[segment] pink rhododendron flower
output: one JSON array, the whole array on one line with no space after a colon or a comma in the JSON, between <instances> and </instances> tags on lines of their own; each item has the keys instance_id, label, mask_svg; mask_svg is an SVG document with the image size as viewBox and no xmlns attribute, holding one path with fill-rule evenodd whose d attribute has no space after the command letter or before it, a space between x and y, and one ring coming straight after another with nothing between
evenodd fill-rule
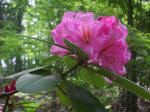
<instances>
[{"instance_id":1,"label":"pink rhododendron flower","mask_svg":"<svg viewBox=\"0 0 150 112\"><path fill-rule=\"evenodd\" d=\"M118 74L122 75L126 73L126 70L124 65L130 60L131 54L128 50L127 51L128 46L126 42L126 38L128 34L128 29L119 22L117 22L117 20L114 16L108 17L99 17L95 21L94 16L94 14L90 12L85 13L77 12L79 13L71 12L66 12L63 17L61 23L56 26L51 32L53 38L55 43L60 45L65 46L64 42L62 40L67 39L78 46L86 52L90 57L92 62L98 63L103 67L108 69ZM60 56L63 56L69 52L66 50L53 45L51 49L51 54L56 54Z\"/></svg>"}]
</instances>

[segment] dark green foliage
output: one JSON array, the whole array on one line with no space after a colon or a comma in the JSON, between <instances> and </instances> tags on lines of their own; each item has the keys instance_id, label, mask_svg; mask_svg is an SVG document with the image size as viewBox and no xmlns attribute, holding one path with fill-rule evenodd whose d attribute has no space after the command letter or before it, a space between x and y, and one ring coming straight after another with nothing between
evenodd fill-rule
<instances>
[{"instance_id":1,"label":"dark green foliage","mask_svg":"<svg viewBox=\"0 0 150 112\"><path fill-rule=\"evenodd\" d=\"M78 62L78 61L75 57L71 56L64 56L63 60L65 65L67 65L68 68L71 68L75 66Z\"/></svg>"},{"instance_id":2,"label":"dark green foliage","mask_svg":"<svg viewBox=\"0 0 150 112\"><path fill-rule=\"evenodd\" d=\"M98 99L94 98L96 97L94 96L89 92L83 88L81 87L76 86L72 84L68 84L67 87L67 93L71 102L71 103L73 107L76 111L77 112L106 112L105 107L103 107L103 106Z\"/></svg>"},{"instance_id":3,"label":"dark green foliage","mask_svg":"<svg viewBox=\"0 0 150 112\"><path fill-rule=\"evenodd\" d=\"M19 89L19 91L27 93L36 92L42 91L53 88L54 87L56 87L60 79L60 76L58 75L50 75L46 76L38 75L26 74L22 76L17 80L16 87L18 91Z\"/></svg>"},{"instance_id":4,"label":"dark green foliage","mask_svg":"<svg viewBox=\"0 0 150 112\"><path fill-rule=\"evenodd\" d=\"M80 71L80 74L83 79L84 80L90 85L94 86L96 89L104 88L106 82L105 81L104 77L96 73L91 71L84 68L83 67Z\"/></svg>"},{"instance_id":5,"label":"dark green foliage","mask_svg":"<svg viewBox=\"0 0 150 112\"><path fill-rule=\"evenodd\" d=\"M144 88L129 80L122 76L116 74L110 71L106 70L102 68L101 67L98 71L94 71L109 78L108 76L109 76L117 78L112 80L117 83L121 86L133 93L137 95L146 99L150 100L150 93Z\"/></svg>"},{"instance_id":6,"label":"dark green foliage","mask_svg":"<svg viewBox=\"0 0 150 112\"><path fill-rule=\"evenodd\" d=\"M57 93L62 104L67 105L65 106L70 106L71 105L70 101L67 96L67 82L65 81L61 81L59 84L59 88L57 89Z\"/></svg>"}]
</instances>

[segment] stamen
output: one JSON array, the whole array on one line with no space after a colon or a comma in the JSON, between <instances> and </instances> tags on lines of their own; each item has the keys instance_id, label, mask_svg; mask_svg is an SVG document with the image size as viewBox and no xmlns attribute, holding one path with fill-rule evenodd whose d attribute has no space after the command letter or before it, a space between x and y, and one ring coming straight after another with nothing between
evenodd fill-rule
<instances>
[{"instance_id":1,"label":"stamen","mask_svg":"<svg viewBox=\"0 0 150 112\"><path fill-rule=\"evenodd\" d=\"M88 26L84 26L86 25L82 26L83 34L82 36L85 42L88 43L91 36L90 31L90 27Z\"/></svg>"}]
</instances>

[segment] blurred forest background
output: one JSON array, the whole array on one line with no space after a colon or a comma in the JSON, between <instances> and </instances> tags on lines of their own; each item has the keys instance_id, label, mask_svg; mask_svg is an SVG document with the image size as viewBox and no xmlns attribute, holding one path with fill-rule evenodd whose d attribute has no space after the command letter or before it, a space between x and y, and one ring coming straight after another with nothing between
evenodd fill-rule
<instances>
[{"instance_id":1,"label":"blurred forest background","mask_svg":"<svg viewBox=\"0 0 150 112\"><path fill-rule=\"evenodd\" d=\"M41 66L43 65L42 60L51 54L49 53L51 45L38 40L23 37L18 35L19 34L33 37L37 39L40 39L53 42L50 32L51 28L52 29L60 22L64 12L69 11L93 12L95 15L95 19L99 16L116 16L123 24L127 26L129 30L129 34L127 39L130 49L132 53L132 58L130 62L126 65L127 69L127 73L125 77L146 88L150 91L150 0L0 0L0 89L7 83L9 83L9 80L4 80L3 78L14 73L16 73L26 69ZM114 83L107 83L106 87L100 91L96 90L92 87L88 88L93 91L93 94L97 95L97 96L109 111L110 112L150 112L150 101L145 100L132 94ZM15 97L16 103L20 103L20 106L16 107L15 112L72 112L71 109L61 104L54 89L49 91L32 94L17 93ZM75 82L87 88L88 87L86 83L77 75L77 79L74 79ZM4 101L0 99L0 105Z\"/></svg>"}]
</instances>

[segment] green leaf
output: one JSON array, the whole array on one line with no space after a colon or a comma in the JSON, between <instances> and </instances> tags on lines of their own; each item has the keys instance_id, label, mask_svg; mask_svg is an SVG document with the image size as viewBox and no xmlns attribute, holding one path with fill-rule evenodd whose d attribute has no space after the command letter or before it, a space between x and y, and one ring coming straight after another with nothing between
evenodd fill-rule
<instances>
[{"instance_id":1,"label":"green leaf","mask_svg":"<svg viewBox=\"0 0 150 112\"><path fill-rule=\"evenodd\" d=\"M60 57L56 55L53 55L48 57L44 60L43 61L42 63L44 64L48 64L48 65L57 61L61 58L62 57Z\"/></svg>"},{"instance_id":2,"label":"green leaf","mask_svg":"<svg viewBox=\"0 0 150 112\"><path fill-rule=\"evenodd\" d=\"M45 66L43 67L39 67L26 70L15 74L9 75L11 76L6 77L6 79L13 79L21 76L27 73L28 73L39 70L45 68Z\"/></svg>"},{"instance_id":3,"label":"green leaf","mask_svg":"<svg viewBox=\"0 0 150 112\"><path fill-rule=\"evenodd\" d=\"M67 86L65 81L61 81L59 84L59 87L61 87L57 89L57 93L62 104L67 105L65 106L70 106L71 105L70 101L66 95L67 93ZM61 89L61 90L60 91L60 89Z\"/></svg>"},{"instance_id":4,"label":"green leaf","mask_svg":"<svg viewBox=\"0 0 150 112\"><path fill-rule=\"evenodd\" d=\"M100 75L95 72L93 72L84 68L83 67L80 71L81 76L88 84L93 86L98 89L100 88L104 88L104 87L106 83L106 82L103 76Z\"/></svg>"},{"instance_id":5,"label":"green leaf","mask_svg":"<svg viewBox=\"0 0 150 112\"><path fill-rule=\"evenodd\" d=\"M64 58L63 59L65 64L70 68L74 67L78 62L77 61L75 58L76 57L70 56L64 56Z\"/></svg>"},{"instance_id":6,"label":"green leaf","mask_svg":"<svg viewBox=\"0 0 150 112\"><path fill-rule=\"evenodd\" d=\"M28 93L42 91L55 87L56 87L60 79L60 76L58 75L52 75L46 76L36 75L26 74L22 76L17 80L16 85L17 90L21 91L22 92Z\"/></svg>"},{"instance_id":7,"label":"green leaf","mask_svg":"<svg viewBox=\"0 0 150 112\"><path fill-rule=\"evenodd\" d=\"M117 80L112 80L117 83L129 91L137 95L146 99L150 100L150 94L144 87L140 86L124 77L116 74L108 70L104 69L100 67L99 66L99 70L94 72L100 73L99 74L104 76L108 78L113 77L117 78L115 79Z\"/></svg>"},{"instance_id":8,"label":"green leaf","mask_svg":"<svg viewBox=\"0 0 150 112\"><path fill-rule=\"evenodd\" d=\"M140 86L133 82L124 77L120 76L116 74L111 74L117 78L118 79L114 81L117 83L131 92L146 99L150 100L150 94L144 87Z\"/></svg>"},{"instance_id":9,"label":"green leaf","mask_svg":"<svg viewBox=\"0 0 150 112\"><path fill-rule=\"evenodd\" d=\"M47 75L51 75L52 74L48 69L44 68L40 69L39 69L35 71L29 72L30 74L35 75L42 75L46 76Z\"/></svg>"},{"instance_id":10,"label":"green leaf","mask_svg":"<svg viewBox=\"0 0 150 112\"><path fill-rule=\"evenodd\" d=\"M84 88L69 84L68 83L67 89L67 93L73 107L76 111L77 112L106 112L106 109L104 107L96 97L91 94L91 93L84 89Z\"/></svg>"},{"instance_id":11,"label":"green leaf","mask_svg":"<svg viewBox=\"0 0 150 112\"><path fill-rule=\"evenodd\" d=\"M69 41L65 39L64 38L64 43L69 47L70 51L74 54L76 54L77 57L82 61L87 61L89 58L88 54L86 53L80 48L74 44Z\"/></svg>"}]
</instances>

